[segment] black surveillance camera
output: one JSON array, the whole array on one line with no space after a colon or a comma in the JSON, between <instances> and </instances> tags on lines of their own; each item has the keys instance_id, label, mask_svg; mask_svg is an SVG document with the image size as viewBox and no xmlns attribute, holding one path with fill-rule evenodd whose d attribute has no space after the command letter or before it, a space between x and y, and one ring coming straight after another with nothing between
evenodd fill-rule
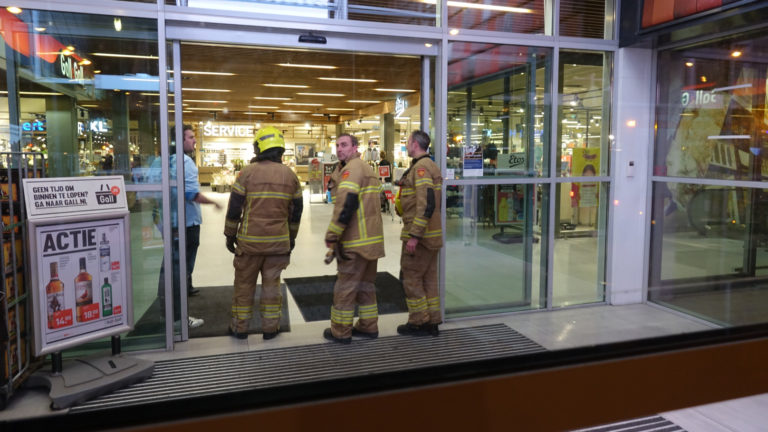
<instances>
[{"instance_id":1,"label":"black surveillance camera","mask_svg":"<svg viewBox=\"0 0 768 432\"><path fill-rule=\"evenodd\" d=\"M327 39L323 36L317 35L311 34L313 33L307 33L309 34L304 34L300 35L298 41L302 43L306 43L325 44L327 43Z\"/></svg>"}]
</instances>

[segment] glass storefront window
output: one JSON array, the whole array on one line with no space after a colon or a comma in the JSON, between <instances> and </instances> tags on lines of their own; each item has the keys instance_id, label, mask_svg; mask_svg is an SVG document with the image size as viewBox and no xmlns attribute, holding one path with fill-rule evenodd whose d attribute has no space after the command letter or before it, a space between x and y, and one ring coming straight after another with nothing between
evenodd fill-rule
<instances>
[{"instance_id":1,"label":"glass storefront window","mask_svg":"<svg viewBox=\"0 0 768 432\"><path fill-rule=\"evenodd\" d=\"M666 78L659 81L659 100L657 110L658 126L654 164L654 175L661 176L712 179L762 181L768 173L764 152L768 146L768 136L765 131L768 120L764 114L766 73L763 62L754 56L756 49L761 54L768 37L746 37L660 53L658 67Z\"/></svg>"},{"instance_id":2,"label":"glass storefront window","mask_svg":"<svg viewBox=\"0 0 768 432\"><path fill-rule=\"evenodd\" d=\"M2 10L2 28L13 29L3 33L5 44L6 77L0 85L1 93L14 103L4 104L10 124L14 125L0 139L0 150L40 151L46 154L48 176L67 176L115 174L124 176L127 183L143 181L143 171L148 165L148 158L156 153L159 115L157 100L158 85L157 34L157 21L123 17L99 16L28 10L15 15Z\"/></svg>"},{"instance_id":3,"label":"glass storefront window","mask_svg":"<svg viewBox=\"0 0 768 432\"><path fill-rule=\"evenodd\" d=\"M544 8L551 8L551 0L536 0L532 1L512 0L501 1L496 4L490 4L482 2L462 2L449 0L447 4L448 8L448 24L450 28L494 31L530 34L551 34L551 27L546 20L547 13Z\"/></svg>"},{"instance_id":4,"label":"glass storefront window","mask_svg":"<svg viewBox=\"0 0 768 432\"><path fill-rule=\"evenodd\" d=\"M607 182L576 182L557 184L556 217L553 272L553 306L558 307L589 303L602 302L605 298L605 261L604 248L607 229L607 200L609 192Z\"/></svg>"},{"instance_id":5,"label":"glass storefront window","mask_svg":"<svg viewBox=\"0 0 768 432\"><path fill-rule=\"evenodd\" d=\"M608 174L608 158L610 123L612 53L576 51L560 51L560 61L558 99L558 134L559 140L557 159L559 163L557 175L565 177L575 177L596 175L603 176ZM574 170L574 166L580 166L581 170Z\"/></svg>"},{"instance_id":6,"label":"glass storefront window","mask_svg":"<svg viewBox=\"0 0 768 432\"><path fill-rule=\"evenodd\" d=\"M540 240L548 235L543 229L546 225L548 186L531 184L501 184L497 185L446 186L445 275L445 305L447 317L458 317L543 308L546 303L546 249Z\"/></svg>"},{"instance_id":7,"label":"glass storefront window","mask_svg":"<svg viewBox=\"0 0 768 432\"><path fill-rule=\"evenodd\" d=\"M768 236L768 190L728 186L657 182L653 190L654 196L649 273L649 300L725 326L743 325L766 322L764 306L768 295L764 280L768 273ZM682 199L683 205L677 204Z\"/></svg>"},{"instance_id":8,"label":"glass storefront window","mask_svg":"<svg viewBox=\"0 0 768 432\"><path fill-rule=\"evenodd\" d=\"M602 39L611 39L613 36L613 28L615 9L614 0L560 0L560 15L559 32L561 36L580 37Z\"/></svg>"},{"instance_id":9,"label":"glass storefront window","mask_svg":"<svg viewBox=\"0 0 768 432\"><path fill-rule=\"evenodd\" d=\"M447 177L455 179L490 176L523 177L548 175L547 152L549 139L550 95L547 91L547 83L550 79L552 50L548 48L454 42L450 46L448 81L447 123L448 127L447 148Z\"/></svg>"}]
</instances>

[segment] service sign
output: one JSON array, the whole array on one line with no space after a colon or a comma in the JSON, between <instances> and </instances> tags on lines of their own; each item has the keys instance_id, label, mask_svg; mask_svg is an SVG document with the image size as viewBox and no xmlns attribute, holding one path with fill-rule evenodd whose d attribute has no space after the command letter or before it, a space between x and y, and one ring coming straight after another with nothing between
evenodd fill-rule
<instances>
[{"instance_id":1,"label":"service sign","mask_svg":"<svg viewBox=\"0 0 768 432\"><path fill-rule=\"evenodd\" d=\"M74 212L79 215L90 214L97 214L116 211L128 211L123 176L99 176L97 177L38 178L32 179L23 179L26 204L29 217L57 217Z\"/></svg>"},{"instance_id":2,"label":"service sign","mask_svg":"<svg viewBox=\"0 0 768 432\"><path fill-rule=\"evenodd\" d=\"M126 266L124 249L122 245L125 229L123 217L109 220L39 226L33 234L36 244L37 263L36 274L37 305L36 324L40 330L41 342L46 346L59 341L123 325L126 321L127 294L125 273L129 270Z\"/></svg>"}]
</instances>

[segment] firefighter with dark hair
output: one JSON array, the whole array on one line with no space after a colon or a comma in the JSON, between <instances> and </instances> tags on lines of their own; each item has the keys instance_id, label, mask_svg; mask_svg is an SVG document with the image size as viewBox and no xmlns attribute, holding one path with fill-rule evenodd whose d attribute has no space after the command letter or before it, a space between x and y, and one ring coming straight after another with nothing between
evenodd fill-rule
<instances>
[{"instance_id":1,"label":"firefighter with dark hair","mask_svg":"<svg viewBox=\"0 0 768 432\"><path fill-rule=\"evenodd\" d=\"M331 327L326 329L323 334L326 339L340 343L349 344L352 336L378 338L378 312L375 285L378 259L384 256L383 227L380 210L380 196L382 189L376 172L361 160L356 137L348 134L340 134L336 141L338 159L342 162L333 171L329 185L334 206L333 215L325 236L326 247L334 251L337 262L337 278L334 288L333 305L331 309ZM353 326L356 304L358 308L358 322Z\"/></svg>"},{"instance_id":2,"label":"firefighter with dark hair","mask_svg":"<svg viewBox=\"0 0 768 432\"><path fill-rule=\"evenodd\" d=\"M406 147L408 154L412 159L411 167L404 173L399 182L400 189L396 203L396 208L403 221L401 265L403 283L409 315L407 323L397 327L398 333L403 335L424 336L428 335L439 336L438 324L442 323L439 300L437 264L439 251L443 245L440 209L442 180L439 167L430 159L428 151L430 139L427 133L417 130L410 135Z\"/></svg>"},{"instance_id":3,"label":"firefighter with dark hair","mask_svg":"<svg viewBox=\"0 0 768 432\"><path fill-rule=\"evenodd\" d=\"M253 315L254 294L259 273L263 279L259 308L265 341L278 335L282 301L280 286L280 274L288 265L298 231L303 208L302 188L296 173L281 163L286 144L282 132L274 127L266 127L258 131L254 143L256 161L243 168L233 186L229 201L224 230L227 249L235 255L233 262L235 270L234 291L232 305L232 321L229 328L229 334L239 339L247 339L249 323Z\"/></svg>"}]
</instances>

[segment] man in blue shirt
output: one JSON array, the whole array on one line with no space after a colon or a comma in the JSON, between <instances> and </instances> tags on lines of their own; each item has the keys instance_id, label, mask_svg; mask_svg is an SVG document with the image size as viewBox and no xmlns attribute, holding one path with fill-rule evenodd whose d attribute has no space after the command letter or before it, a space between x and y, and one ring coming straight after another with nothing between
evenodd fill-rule
<instances>
[{"instance_id":1,"label":"man in blue shirt","mask_svg":"<svg viewBox=\"0 0 768 432\"><path fill-rule=\"evenodd\" d=\"M183 125L184 200L185 204L186 259L187 263L186 276L189 297L199 294L199 290L192 287L192 275L200 242L200 226L202 222L201 204L211 204L221 211L222 206L201 193L198 178L198 170L192 158L186 154L195 152L196 141L195 134L190 125ZM173 270L174 316L177 320L180 316L180 290L179 267L178 228L178 214L176 205L177 195L176 188L171 188L171 220L174 245L172 254L173 260ZM171 145L169 170L171 180L176 179L177 161L175 145ZM189 328L195 328L200 326L205 322L201 319L189 316ZM164 294L164 261L161 266L159 284L159 294ZM155 207L155 218L158 228L162 233L162 217L159 207ZM151 169L153 181L160 182L159 173L159 161ZM175 139L175 127L171 132L171 140Z\"/></svg>"}]
</instances>

